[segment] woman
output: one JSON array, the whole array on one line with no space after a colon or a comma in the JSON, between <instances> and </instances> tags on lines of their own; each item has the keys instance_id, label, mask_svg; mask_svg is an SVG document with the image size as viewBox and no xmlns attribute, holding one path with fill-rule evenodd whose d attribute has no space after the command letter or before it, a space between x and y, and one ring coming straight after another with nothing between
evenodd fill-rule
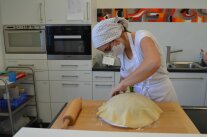
<instances>
[{"instance_id":1,"label":"woman","mask_svg":"<svg viewBox=\"0 0 207 137\"><path fill-rule=\"evenodd\" d=\"M133 86L134 91L143 95L155 101L161 102L162 101L177 101L177 98L174 89L170 80L168 76L164 55L160 48L156 39L150 32L144 30L140 30L135 32L127 32L128 24L127 20L117 17L116 18L112 18L104 20L95 25L92 32L92 39L94 47L101 51L106 52L110 51L114 52L120 60L121 64L120 74L121 76L121 81L116 87L112 89L111 94L113 96L121 92L125 92L128 86Z\"/></svg>"}]
</instances>

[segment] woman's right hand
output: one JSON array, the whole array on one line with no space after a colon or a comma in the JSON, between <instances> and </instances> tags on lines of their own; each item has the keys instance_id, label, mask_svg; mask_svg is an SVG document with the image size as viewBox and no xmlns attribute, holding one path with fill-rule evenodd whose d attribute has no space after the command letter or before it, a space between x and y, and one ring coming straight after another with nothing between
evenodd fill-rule
<instances>
[{"instance_id":1,"label":"woman's right hand","mask_svg":"<svg viewBox=\"0 0 207 137\"><path fill-rule=\"evenodd\" d=\"M112 97L119 94L125 93L125 91L116 91L112 93L111 96Z\"/></svg>"},{"instance_id":2,"label":"woman's right hand","mask_svg":"<svg viewBox=\"0 0 207 137\"><path fill-rule=\"evenodd\" d=\"M121 81L118 85L111 90L111 97L112 97L121 93L125 93L126 89L127 89L123 83L123 81Z\"/></svg>"}]
</instances>

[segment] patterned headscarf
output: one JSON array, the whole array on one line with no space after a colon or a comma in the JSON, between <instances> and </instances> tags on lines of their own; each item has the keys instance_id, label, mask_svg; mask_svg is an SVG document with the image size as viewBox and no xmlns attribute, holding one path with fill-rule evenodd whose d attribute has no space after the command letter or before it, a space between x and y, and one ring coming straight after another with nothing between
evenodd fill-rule
<instances>
[{"instance_id":1,"label":"patterned headscarf","mask_svg":"<svg viewBox=\"0 0 207 137\"><path fill-rule=\"evenodd\" d=\"M128 28L128 21L126 19L118 17L114 17L116 18L110 18L102 21L95 25L92 31L92 41L95 48L101 47L101 46L106 44L120 37L123 30Z\"/></svg>"}]
</instances>

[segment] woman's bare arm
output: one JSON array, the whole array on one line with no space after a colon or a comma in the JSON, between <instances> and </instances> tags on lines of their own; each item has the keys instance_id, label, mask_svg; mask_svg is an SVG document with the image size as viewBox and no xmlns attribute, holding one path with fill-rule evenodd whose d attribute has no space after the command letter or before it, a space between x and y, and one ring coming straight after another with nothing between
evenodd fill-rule
<instances>
[{"instance_id":1,"label":"woman's bare arm","mask_svg":"<svg viewBox=\"0 0 207 137\"><path fill-rule=\"evenodd\" d=\"M113 97L113 93L117 91L121 91L125 89L126 89L127 86L131 86L137 83L141 82L145 80L157 71L158 68L160 67L161 63L160 55L156 46L154 42L151 38L147 37L144 37L141 41L141 49L143 53L143 61L139 67L127 77L123 80L121 81L119 85L112 90L112 95Z\"/></svg>"}]
</instances>

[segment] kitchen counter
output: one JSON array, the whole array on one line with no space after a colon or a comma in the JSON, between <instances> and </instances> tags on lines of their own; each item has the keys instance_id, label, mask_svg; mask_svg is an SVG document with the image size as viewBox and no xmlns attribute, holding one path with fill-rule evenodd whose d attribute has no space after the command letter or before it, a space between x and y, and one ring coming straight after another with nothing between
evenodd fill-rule
<instances>
[{"instance_id":1,"label":"kitchen counter","mask_svg":"<svg viewBox=\"0 0 207 137\"><path fill-rule=\"evenodd\" d=\"M149 133L125 132L115 132L97 131L93 131L75 130L69 130L51 129L33 128L22 128L16 133L14 137L206 137L206 134L178 134L160 133Z\"/></svg>"},{"instance_id":2,"label":"kitchen counter","mask_svg":"<svg viewBox=\"0 0 207 137\"><path fill-rule=\"evenodd\" d=\"M92 67L92 71L114 71L119 72L120 70L120 66L114 66L100 65L95 65Z\"/></svg>"},{"instance_id":3,"label":"kitchen counter","mask_svg":"<svg viewBox=\"0 0 207 137\"><path fill-rule=\"evenodd\" d=\"M95 64L92 69L92 71L112 71L119 72L120 70L120 66L114 66L100 65ZM168 69L168 72L177 72L192 73L207 73L207 69L170 69L172 68Z\"/></svg>"},{"instance_id":4,"label":"kitchen counter","mask_svg":"<svg viewBox=\"0 0 207 137\"><path fill-rule=\"evenodd\" d=\"M73 130L80 130L101 131L106 131L127 132L141 132L162 133L186 133L190 134L191 133L195 134L199 134L199 132L192 122L183 110L178 103L172 102L160 102L156 104L163 110L163 112L159 120L147 127L140 129L120 128L112 126L109 125L102 121L96 117L96 113L98 108L104 101L87 100L83 100L82 110L81 111L77 119L76 123L72 126L68 127L68 129ZM64 108L58 115L57 117L52 124L51 128L56 129L60 129L62 124L62 117L65 112L68 108L69 106L69 102Z\"/></svg>"}]
</instances>

